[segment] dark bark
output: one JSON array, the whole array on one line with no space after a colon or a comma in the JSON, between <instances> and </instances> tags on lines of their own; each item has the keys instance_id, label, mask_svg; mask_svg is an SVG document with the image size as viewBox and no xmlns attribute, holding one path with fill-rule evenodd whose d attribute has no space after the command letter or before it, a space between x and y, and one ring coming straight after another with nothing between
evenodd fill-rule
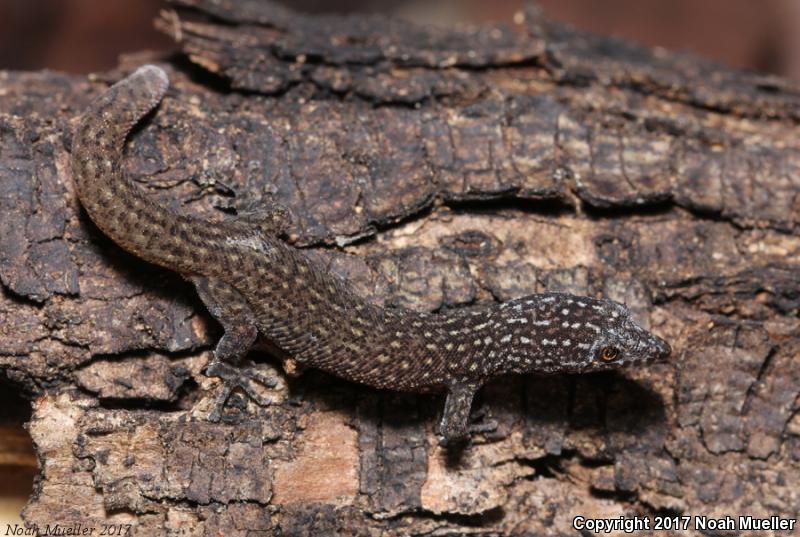
<instances>
[{"instance_id":1,"label":"dark bark","mask_svg":"<svg viewBox=\"0 0 800 537\"><path fill-rule=\"evenodd\" d=\"M69 174L70 131L85 106L106 84L52 73L3 73L0 87L0 370L35 401L30 427L43 472L24 516L30 524L132 522L138 535L295 534L570 534L571 517L646 514L800 516L800 201L800 93L782 80L734 71L685 55L658 53L617 40L583 35L529 13L519 32L503 27L430 29L374 17L304 17L263 1L173 0L176 9L159 21L186 53L167 62L174 87L156 114L134 134L128 148L128 172L165 205L213 219L226 218L223 208L248 209L273 195L295 214L288 238L377 302L433 310L509 298L547 289L606 296L627 302L641 320L674 346L674 362L619 374L511 379L489 384L477 401L500 425L457 456L437 448L432 430L444 400L440 397L382 393L309 371L274 390L279 403L260 409L242 399L242 419L217 425L206 420L217 384L200 373L220 332L189 286L175 275L132 258L102 236L79 209ZM149 57L129 57L109 81ZM279 366L265 354L254 355L266 368Z\"/></svg>"}]
</instances>

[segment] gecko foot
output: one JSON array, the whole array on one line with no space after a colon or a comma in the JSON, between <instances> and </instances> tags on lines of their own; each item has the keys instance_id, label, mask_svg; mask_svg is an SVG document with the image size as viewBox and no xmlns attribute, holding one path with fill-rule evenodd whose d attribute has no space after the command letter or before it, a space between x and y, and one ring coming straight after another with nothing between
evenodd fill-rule
<instances>
[{"instance_id":1,"label":"gecko foot","mask_svg":"<svg viewBox=\"0 0 800 537\"><path fill-rule=\"evenodd\" d=\"M255 384L260 384L270 389L277 385L277 379L259 372L252 363L244 367L235 367L219 361L214 361L207 366L206 371L207 376L220 378L222 382L222 387L216 398L214 408L209 416L209 421L218 422L222 418L225 407L234 391L239 389L260 406L267 406L272 403L272 399L261 395Z\"/></svg>"},{"instance_id":2,"label":"gecko foot","mask_svg":"<svg viewBox=\"0 0 800 537\"><path fill-rule=\"evenodd\" d=\"M485 407L481 407L470 414L468 422L462 434L461 430L457 432L449 431L444 435L444 431L440 431L437 437L438 442L441 447L454 448L465 447L471 444L473 435L495 432L498 428L498 422L492 418L489 410Z\"/></svg>"}]
</instances>

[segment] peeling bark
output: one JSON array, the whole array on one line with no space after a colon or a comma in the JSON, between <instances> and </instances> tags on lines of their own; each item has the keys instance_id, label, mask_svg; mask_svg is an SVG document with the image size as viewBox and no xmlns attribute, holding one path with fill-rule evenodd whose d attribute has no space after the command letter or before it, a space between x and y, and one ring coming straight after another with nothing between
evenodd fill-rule
<instances>
[{"instance_id":1,"label":"peeling bark","mask_svg":"<svg viewBox=\"0 0 800 537\"><path fill-rule=\"evenodd\" d=\"M432 431L442 398L377 392L310 371L275 388L276 404L263 409L240 397L240 419L214 424L206 420L217 383L201 373L220 331L189 287L175 275L134 259L104 237L80 210L68 172L70 134L80 112L106 84L52 73L0 73L0 371L33 400L30 429L42 474L24 516L31 525L132 523L137 535L454 534L570 534L572 517L664 514L799 517L800 465L800 92L779 79L734 71L685 55L657 52L616 40L585 35L528 12L522 27L422 28L377 17L305 17L261 0L175 0L158 24L178 40L185 54L167 64L174 85L161 107L130 139L128 173L163 204L217 221L273 196L294 212L288 239L377 302L434 311L552 289L625 300L641 321L673 344L674 362L619 374L509 379L487 385L477 401L498 423L498 431L479 437L458 456L437 447ZM112 80L148 57L136 56L102 79ZM266 352L253 354L265 369L279 366Z\"/></svg>"}]
</instances>

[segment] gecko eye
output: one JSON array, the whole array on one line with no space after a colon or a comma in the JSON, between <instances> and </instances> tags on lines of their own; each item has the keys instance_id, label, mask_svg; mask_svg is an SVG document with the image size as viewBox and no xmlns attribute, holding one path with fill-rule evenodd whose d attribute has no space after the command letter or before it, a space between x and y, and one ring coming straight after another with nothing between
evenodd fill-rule
<instances>
[{"instance_id":1,"label":"gecko eye","mask_svg":"<svg viewBox=\"0 0 800 537\"><path fill-rule=\"evenodd\" d=\"M615 360L620 356L620 350L614 347L604 347L600 353L600 357L603 361L607 362L611 362Z\"/></svg>"}]
</instances>

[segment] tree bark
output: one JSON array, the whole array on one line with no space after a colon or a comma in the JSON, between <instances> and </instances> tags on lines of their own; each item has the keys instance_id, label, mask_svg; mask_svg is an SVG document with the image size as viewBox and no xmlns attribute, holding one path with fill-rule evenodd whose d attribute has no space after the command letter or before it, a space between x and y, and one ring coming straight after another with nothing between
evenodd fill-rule
<instances>
[{"instance_id":1,"label":"tree bark","mask_svg":"<svg viewBox=\"0 0 800 537\"><path fill-rule=\"evenodd\" d=\"M527 10L517 26L425 28L380 17L308 17L260 0L174 0L157 24L175 38L184 53L168 58L128 56L117 71L92 79L48 73L0 73L0 370L32 401L31 434L42 471L23 518L30 524L95 527L130 523L134 535L573 535L572 519L671 515L800 518L800 92L780 79L735 71L690 56L646 49L620 40L584 35ZM500 425L458 454L437 447L433 429L443 398L376 391L309 370L270 391L277 403L263 409L240 397L238 418L214 424L206 420L218 385L201 372L221 331L180 277L137 260L103 237L80 209L69 174L70 133L87 103L136 64L156 60L169 69L173 86L160 108L130 139L126 166L144 190L174 209L218 220L274 196L294 213L287 239L378 303L434 311L550 290L609 297L621 301L675 349L671 363L617 373L503 380L487 385L477 403ZM265 369L281 368L268 354L255 354Z\"/></svg>"}]
</instances>

